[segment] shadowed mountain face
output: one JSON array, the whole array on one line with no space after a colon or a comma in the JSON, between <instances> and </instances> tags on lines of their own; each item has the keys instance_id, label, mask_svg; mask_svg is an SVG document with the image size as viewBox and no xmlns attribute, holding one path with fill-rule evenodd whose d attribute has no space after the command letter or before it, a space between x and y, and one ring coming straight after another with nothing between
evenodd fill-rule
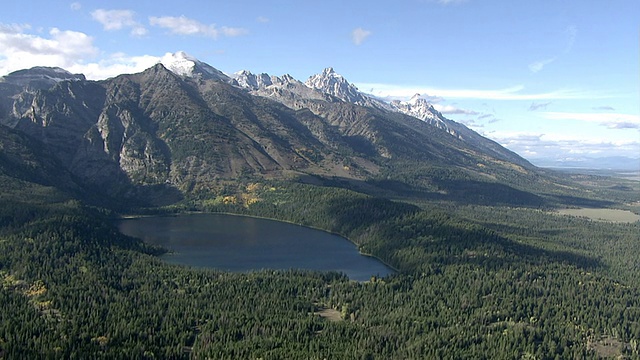
<instances>
[{"instance_id":1,"label":"shadowed mountain face","mask_svg":"<svg viewBox=\"0 0 640 360\"><path fill-rule=\"evenodd\" d=\"M89 81L58 69L43 72L42 68L27 70L5 76L0 83L0 123L24 137L41 149L80 185L93 189L111 198L141 199L152 204L170 203L180 198L180 194L215 190L221 182L257 178L294 179L300 176L384 184L389 179L436 191L447 192L447 179L503 183L514 180L525 184L539 175L538 170L522 158L455 122L441 118L440 122L432 123L404 114L381 102L367 97L331 70L310 78L307 85L288 76L273 77L263 74L256 76L246 72L236 74L236 78L198 75L198 66L178 75L159 64L139 74L125 75L102 81ZM207 64L193 62L209 74L219 74ZM355 98L355 104L344 100L340 87L346 87L346 94ZM326 85L333 90L329 93L322 89Z\"/></svg>"}]
</instances>

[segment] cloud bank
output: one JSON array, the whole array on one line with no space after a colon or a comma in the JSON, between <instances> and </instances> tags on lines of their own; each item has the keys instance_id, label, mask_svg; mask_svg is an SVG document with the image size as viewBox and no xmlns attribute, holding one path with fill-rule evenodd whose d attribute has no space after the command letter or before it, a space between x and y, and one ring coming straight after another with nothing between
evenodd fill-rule
<instances>
[{"instance_id":1,"label":"cloud bank","mask_svg":"<svg viewBox=\"0 0 640 360\"><path fill-rule=\"evenodd\" d=\"M565 121L569 120L586 122L597 123L610 129L640 129L640 116L631 114L609 113L582 113L560 112L543 112L543 117L553 120L561 120Z\"/></svg>"},{"instance_id":2,"label":"cloud bank","mask_svg":"<svg viewBox=\"0 0 640 360\"><path fill-rule=\"evenodd\" d=\"M43 36L26 33L30 29L30 25L20 25L14 24L8 25L0 24L0 74L5 74L13 71L42 65L62 67L67 69L76 64L82 63L85 59L97 56L100 52L95 46L93 37L81 32L52 28Z\"/></svg>"},{"instance_id":3,"label":"cloud bank","mask_svg":"<svg viewBox=\"0 0 640 360\"><path fill-rule=\"evenodd\" d=\"M526 100L545 100L568 99L585 99L608 98L612 96L608 94L591 93L579 90L571 89L559 89L547 92L529 93L525 92L525 86L519 85L502 89L455 89L433 88L422 87L407 85L408 86L374 83L356 83L355 85L361 89L369 89L371 94L378 97L392 99L405 100L417 93L432 96L453 99L505 100L511 101Z\"/></svg>"},{"instance_id":4,"label":"cloud bank","mask_svg":"<svg viewBox=\"0 0 640 360\"><path fill-rule=\"evenodd\" d=\"M637 150L640 146L640 141L618 140L613 140L597 138L587 138L575 136L568 134L544 133L518 132L505 132L494 131L484 135L494 140L513 151L529 159L560 159L577 155L581 155L597 157L612 156L625 156L631 158L638 158Z\"/></svg>"},{"instance_id":5,"label":"cloud bank","mask_svg":"<svg viewBox=\"0 0 640 360\"><path fill-rule=\"evenodd\" d=\"M148 55L132 56L121 53L103 54L95 44L95 39L83 32L53 28L44 32L40 29L34 32L29 24L0 24L0 76L19 70L39 66L60 67L75 73L83 73L88 79L99 80L125 73L133 73L143 71L161 60L159 56ZM161 17L149 17L149 22L152 26L167 29L171 34L189 36L203 36L216 39L221 36L234 37L248 34L248 29L233 27L218 27L214 24L208 25L183 16L177 17L163 16ZM141 37L149 34L148 29L136 19L136 13L130 10L119 10L97 9L90 13L92 19L101 24L104 31L114 31L129 30L132 36ZM82 8L80 3L71 3L71 10L78 11Z\"/></svg>"}]
</instances>

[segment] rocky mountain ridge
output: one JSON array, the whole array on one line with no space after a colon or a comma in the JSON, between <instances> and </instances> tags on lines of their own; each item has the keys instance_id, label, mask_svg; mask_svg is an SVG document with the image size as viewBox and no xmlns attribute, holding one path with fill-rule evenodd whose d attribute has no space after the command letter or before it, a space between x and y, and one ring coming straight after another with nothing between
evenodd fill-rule
<instances>
[{"instance_id":1,"label":"rocky mountain ridge","mask_svg":"<svg viewBox=\"0 0 640 360\"><path fill-rule=\"evenodd\" d=\"M308 108L312 110L318 108L308 100L342 101L387 112L396 112L408 115L423 121L459 139L470 143L493 155L521 164L521 158L492 141L485 138L463 125L445 117L432 106L427 100L416 94L408 101L393 100L390 104L361 92L341 75L337 74L333 68L326 68L323 72L312 76L304 83L295 79L288 75L282 77L270 76L264 73L256 75L244 70L233 75L237 85L249 91L254 95L268 97L295 109Z\"/></svg>"},{"instance_id":2,"label":"rocky mountain ridge","mask_svg":"<svg viewBox=\"0 0 640 360\"><path fill-rule=\"evenodd\" d=\"M85 81L86 79L83 74L73 74L59 67L48 67L40 66L29 69L16 71L4 76L0 77L0 83L11 84L17 86L29 86L33 88L39 88L44 89L52 86L59 82L68 80L73 81Z\"/></svg>"},{"instance_id":3,"label":"rocky mountain ridge","mask_svg":"<svg viewBox=\"0 0 640 360\"><path fill-rule=\"evenodd\" d=\"M182 52L165 55L162 62L167 68L178 75L192 77L196 76L219 80L236 85L251 92L252 94L271 98L293 108L301 108L309 106L305 100L316 100L333 101L337 99L349 103L389 111L396 111L417 118L441 129L456 137L473 139L478 142L483 140L476 137L474 132L463 125L446 118L440 113L425 99L416 94L408 101L394 100L388 103L363 93L343 76L339 74L331 67L327 67L320 73L310 76L304 83L287 74L280 77L264 73L254 74L247 70L240 71L228 76L216 69ZM210 74L216 74L213 78Z\"/></svg>"},{"instance_id":4,"label":"rocky mountain ridge","mask_svg":"<svg viewBox=\"0 0 640 360\"><path fill-rule=\"evenodd\" d=\"M451 123L452 121L445 118L426 100L419 94L415 94L410 100L406 101L394 100L390 102L390 106L395 110L417 118L442 129L454 136L459 136L450 126L447 126L447 122Z\"/></svg>"},{"instance_id":5,"label":"rocky mountain ridge","mask_svg":"<svg viewBox=\"0 0 640 360\"><path fill-rule=\"evenodd\" d=\"M181 65L170 70L161 63L143 72L100 81L89 81L71 76L68 80L52 82L48 88L34 88L29 80L20 85L4 79L0 83L0 123L33 140L59 162L81 188L90 188L112 198L141 199L152 204L172 203L183 194L216 193L223 182L254 178L291 179L314 177L318 179L344 179L352 183L384 178L417 177L419 183L439 191L437 187L447 186L432 169L446 168L449 178L470 178L480 181L503 181L514 176L535 177L536 169L524 159L467 129L475 138L460 131L456 135L411 116L377 106L364 106L356 100L367 99L333 70L323 72L325 79L315 76L309 84L323 88L312 87L287 75L279 77L242 72L230 77L222 76L212 67L181 55L176 58ZM38 84L43 85L36 69L26 71ZM321 90L327 85L332 93ZM426 169L422 176L417 169Z\"/></svg>"}]
</instances>

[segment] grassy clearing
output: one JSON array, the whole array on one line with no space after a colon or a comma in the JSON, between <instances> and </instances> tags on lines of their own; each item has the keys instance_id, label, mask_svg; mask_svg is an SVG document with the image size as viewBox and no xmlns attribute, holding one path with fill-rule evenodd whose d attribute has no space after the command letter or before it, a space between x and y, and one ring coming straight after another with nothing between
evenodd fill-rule
<instances>
[{"instance_id":1,"label":"grassy clearing","mask_svg":"<svg viewBox=\"0 0 640 360\"><path fill-rule=\"evenodd\" d=\"M564 209L557 211L563 215L568 215L582 217L586 217L592 220L601 221L619 222L630 223L640 221L640 215L634 213L630 211L626 210L598 208L581 208L579 209Z\"/></svg>"},{"instance_id":2,"label":"grassy clearing","mask_svg":"<svg viewBox=\"0 0 640 360\"><path fill-rule=\"evenodd\" d=\"M342 321L343 319L340 311L330 308L323 308L316 312L316 314L323 318L327 319L328 321L335 322Z\"/></svg>"}]
</instances>

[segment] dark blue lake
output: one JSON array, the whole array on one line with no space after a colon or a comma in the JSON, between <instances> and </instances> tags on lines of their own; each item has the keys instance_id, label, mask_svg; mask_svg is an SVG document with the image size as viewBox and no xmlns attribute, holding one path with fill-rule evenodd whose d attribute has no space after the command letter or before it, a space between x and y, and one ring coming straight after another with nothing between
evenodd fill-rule
<instances>
[{"instance_id":1,"label":"dark blue lake","mask_svg":"<svg viewBox=\"0 0 640 360\"><path fill-rule=\"evenodd\" d=\"M118 227L122 233L140 238L146 242L163 246L171 252L162 256L167 262L197 267L213 268L233 272L243 272L267 269L301 269L344 272L351 280L363 281L369 280L371 276L386 276L394 271L376 259L361 255L354 244L339 236L318 230L287 223L264 219L222 214L186 214L175 216L145 217L119 220Z\"/></svg>"}]
</instances>

